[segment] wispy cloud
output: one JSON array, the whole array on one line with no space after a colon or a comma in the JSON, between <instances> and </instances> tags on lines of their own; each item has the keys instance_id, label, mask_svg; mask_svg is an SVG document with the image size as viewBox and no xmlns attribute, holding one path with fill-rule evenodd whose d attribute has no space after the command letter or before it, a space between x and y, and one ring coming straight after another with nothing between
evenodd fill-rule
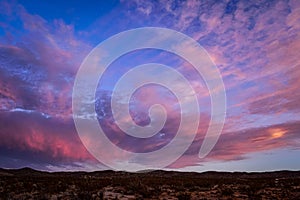
<instances>
[{"instance_id":1,"label":"wispy cloud","mask_svg":"<svg viewBox=\"0 0 300 200\"><path fill-rule=\"evenodd\" d=\"M50 170L84 168L86 162L86 168L99 164L87 151L78 137L72 119L71 97L74 78L83 59L95 45L107 37L126 29L147 26L156 26L170 28L183 32L198 41L207 51L220 70L225 84L228 100L227 119L223 133L215 148L206 159L200 160L197 155L210 119L210 101L208 91L204 83L187 62L159 52L150 56L146 53L128 55L131 61L125 62L121 59L113 64L102 81L108 85L114 82L135 61L139 64L150 58L151 62L160 61L170 64L190 80L199 100L202 120L195 141L183 156L169 167L177 168L193 165L200 165L211 160L219 160L223 161L248 159L246 154L274 149L289 148L299 150L300 99L299 90L300 63L299 59L300 45L300 2L296 0L264 1L193 1L183 1L163 0L157 1L134 0L122 1L111 11L91 22L86 31L76 29L75 25L68 23L63 19L51 19L28 11L26 7L16 2L0 1L0 142L1 156L8 155L8 160L19 159L20 165L31 162ZM99 122L108 133L108 137L118 146L133 152L145 152L157 149L167 144L174 136L178 128L179 116L178 103L175 97L166 90L148 87L143 88L133 96L131 104L131 115L134 121L142 125L149 123L148 110L151 105L156 102L162 103L168 112L168 119L166 125L162 131L148 140L136 139L128 136L119 129L114 122L109 103L112 86L108 86L106 91L99 89L99 96L103 95L103 103L96 102L96 109L99 116Z\"/></svg>"}]
</instances>

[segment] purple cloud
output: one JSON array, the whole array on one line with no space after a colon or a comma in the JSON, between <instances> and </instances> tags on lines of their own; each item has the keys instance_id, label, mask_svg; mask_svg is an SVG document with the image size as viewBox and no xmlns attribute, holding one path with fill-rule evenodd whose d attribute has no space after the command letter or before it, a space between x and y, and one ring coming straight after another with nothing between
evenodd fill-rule
<instances>
[{"instance_id":1,"label":"purple cloud","mask_svg":"<svg viewBox=\"0 0 300 200\"><path fill-rule=\"evenodd\" d=\"M300 4L298 0L283 1L229 1L225 2L177 1L162 0L153 2L141 0L122 1L111 11L89 23L87 30L80 30L73 24L66 23L64 19L48 19L43 16L31 13L23 4L0 1L0 150L0 156L6 159L2 166L11 167L21 166L33 163L42 168L50 164L54 170L64 165L76 168L76 163L84 163L99 164L87 151L78 137L72 119L72 92L75 75L82 61L94 46L107 37L126 29L145 26L156 26L170 28L183 32L198 41L207 51L220 70L225 83L228 100L227 119L223 133L215 148L206 159L201 160L197 156L210 119L210 103L208 91L200 77L196 75L187 62L159 52L155 54L149 53L126 55L131 59L121 59L112 65L103 81L108 85L114 82L134 61L143 62L148 58L152 61L162 61L168 64L175 63L173 67L189 78L197 94L201 111L201 121L196 139L184 155L169 167L176 168L202 164L214 160L225 161L247 159L247 154L275 149L288 148L299 150L300 117L299 112L300 104L299 88L300 66L299 56L300 48ZM148 140L132 138L121 131L114 122L109 103L112 86L104 88L99 87L96 105L99 122L107 132L107 136L118 146L133 152L146 152L160 148L165 145L174 137L179 123L179 112L176 98L164 90L149 86L137 91L131 102L131 110L132 120L141 125L149 124L148 109L154 103L162 103L168 112L168 119L165 127L159 133ZM19 159L19 164L12 164L14 159Z\"/></svg>"}]
</instances>

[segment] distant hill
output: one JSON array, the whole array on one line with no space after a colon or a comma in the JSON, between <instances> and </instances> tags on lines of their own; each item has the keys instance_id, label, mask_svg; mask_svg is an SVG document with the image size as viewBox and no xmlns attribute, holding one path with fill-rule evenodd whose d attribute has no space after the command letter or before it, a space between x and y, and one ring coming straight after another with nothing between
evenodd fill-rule
<instances>
[{"instance_id":1,"label":"distant hill","mask_svg":"<svg viewBox=\"0 0 300 200\"><path fill-rule=\"evenodd\" d=\"M108 176L106 175L113 176L121 175L142 176L168 176L172 177L176 176L185 177L191 177L212 178L271 178L278 177L276 178L300 177L300 171L291 171L287 170L266 172L219 172L215 171L197 172L183 172L175 171L153 170L146 170L135 172L129 172L108 170L88 172L83 171L65 172L62 171L58 172L53 172L41 171L37 170L27 167L23 168L17 169L6 169L0 168L0 176L7 174L8 175L24 176L28 175L33 176L45 175L50 176L55 176L59 175L60 176L64 175L73 176L83 176L87 175L92 176Z\"/></svg>"}]
</instances>

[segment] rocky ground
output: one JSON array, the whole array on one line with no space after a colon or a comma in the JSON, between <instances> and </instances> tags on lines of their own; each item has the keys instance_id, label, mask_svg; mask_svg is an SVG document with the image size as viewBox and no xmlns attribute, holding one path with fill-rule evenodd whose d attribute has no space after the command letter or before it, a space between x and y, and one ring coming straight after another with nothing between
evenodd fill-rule
<instances>
[{"instance_id":1,"label":"rocky ground","mask_svg":"<svg viewBox=\"0 0 300 200\"><path fill-rule=\"evenodd\" d=\"M155 171L144 173L132 173L108 171L94 172L57 172L53 173L37 171L27 168L16 170L10 170L0 169L0 199L50 199L54 200L59 199L141 199L163 199L167 200L176 199L275 199L300 199L300 171L296 172L285 171L261 173L236 173L214 172L197 173L179 172Z\"/></svg>"}]
</instances>

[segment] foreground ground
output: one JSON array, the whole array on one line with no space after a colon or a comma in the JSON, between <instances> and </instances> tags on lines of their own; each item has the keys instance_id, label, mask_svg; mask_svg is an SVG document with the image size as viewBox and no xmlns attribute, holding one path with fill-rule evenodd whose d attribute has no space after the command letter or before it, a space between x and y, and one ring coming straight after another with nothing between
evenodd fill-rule
<instances>
[{"instance_id":1,"label":"foreground ground","mask_svg":"<svg viewBox=\"0 0 300 200\"><path fill-rule=\"evenodd\" d=\"M156 171L145 173L132 173L108 171L96 172L59 172L53 173L37 171L27 168L16 170L8 170L0 169L0 199L100 199L300 199L300 171L296 172L285 171L262 173L235 173L213 172L197 173Z\"/></svg>"}]
</instances>

